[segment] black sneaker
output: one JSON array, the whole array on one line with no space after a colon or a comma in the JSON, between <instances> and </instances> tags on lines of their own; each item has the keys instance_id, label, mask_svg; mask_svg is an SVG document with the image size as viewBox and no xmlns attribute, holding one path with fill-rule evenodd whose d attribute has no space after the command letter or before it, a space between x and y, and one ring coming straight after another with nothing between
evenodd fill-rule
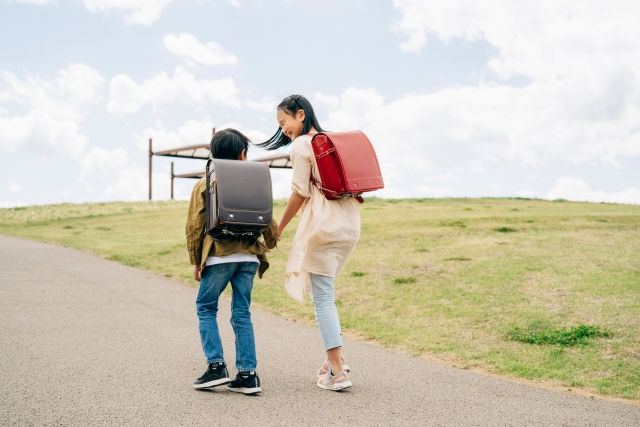
<instances>
[{"instance_id":1,"label":"black sneaker","mask_svg":"<svg viewBox=\"0 0 640 427\"><path fill-rule=\"evenodd\" d=\"M209 364L207 370L201 377L194 381L193 386L197 389L208 388L217 386L229 383L231 380L229 377L225 362L214 362L216 363Z\"/></svg>"},{"instance_id":2,"label":"black sneaker","mask_svg":"<svg viewBox=\"0 0 640 427\"><path fill-rule=\"evenodd\" d=\"M238 373L235 379L231 383L226 386L229 391L238 392L245 394L253 394L261 392L260 383L260 379L255 371L251 371L245 372Z\"/></svg>"}]
</instances>

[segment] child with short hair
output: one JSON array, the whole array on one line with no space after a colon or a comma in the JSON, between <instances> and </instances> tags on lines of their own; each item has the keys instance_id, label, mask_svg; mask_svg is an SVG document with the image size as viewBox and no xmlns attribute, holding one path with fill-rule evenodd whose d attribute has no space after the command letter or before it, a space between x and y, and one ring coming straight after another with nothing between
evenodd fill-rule
<instances>
[{"instance_id":1,"label":"child with short hair","mask_svg":"<svg viewBox=\"0 0 640 427\"><path fill-rule=\"evenodd\" d=\"M257 365L254 332L250 313L251 295L254 277L257 271L260 278L270 265L265 254L277 244L277 224L273 219L263 234L263 240L256 241L234 236L225 236L215 240L205 232L206 206L206 177L202 177L195 185L191 195L186 226L187 246L191 263L194 267L194 279L200 283L196 304L202 345L208 367L205 373L192 383L196 389L208 388L228 384L227 390L249 394L261 392L260 381L256 371ZM224 358L217 320L218 304L220 296L230 282L232 287L231 320L236 339L236 365L238 373L233 382L229 377ZM212 158L245 161L250 140L238 130L226 129L215 133L211 141L210 147Z\"/></svg>"}]
</instances>

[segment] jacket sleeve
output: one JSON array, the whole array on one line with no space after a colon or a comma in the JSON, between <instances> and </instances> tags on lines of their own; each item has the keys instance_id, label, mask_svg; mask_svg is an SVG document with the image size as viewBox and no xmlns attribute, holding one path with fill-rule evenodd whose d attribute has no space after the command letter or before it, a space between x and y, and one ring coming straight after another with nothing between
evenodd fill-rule
<instances>
[{"instance_id":1,"label":"jacket sleeve","mask_svg":"<svg viewBox=\"0 0 640 427\"><path fill-rule=\"evenodd\" d=\"M206 209L205 198L206 184L203 186L203 180L197 182L192 191L189 205L186 225L185 230L188 251L191 265L195 265L199 264L202 258Z\"/></svg>"},{"instance_id":2,"label":"jacket sleeve","mask_svg":"<svg viewBox=\"0 0 640 427\"><path fill-rule=\"evenodd\" d=\"M265 244L268 249L272 249L277 246L278 226L276 221L272 219L272 220L268 227L265 231L263 235Z\"/></svg>"}]
</instances>

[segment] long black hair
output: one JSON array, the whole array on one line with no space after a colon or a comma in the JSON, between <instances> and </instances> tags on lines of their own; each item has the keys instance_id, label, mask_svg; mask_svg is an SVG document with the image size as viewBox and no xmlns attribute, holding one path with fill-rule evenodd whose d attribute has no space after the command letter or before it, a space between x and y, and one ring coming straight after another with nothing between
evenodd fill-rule
<instances>
[{"instance_id":1,"label":"long black hair","mask_svg":"<svg viewBox=\"0 0 640 427\"><path fill-rule=\"evenodd\" d=\"M292 95L283 99L276 109L281 110L294 117L299 110L303 110L305 114L305 118L303 124L302 135L308 133L313 126L318 132L325 132L319 124L311 104L303 95ZM282 128L279 128L275 134L265 142L255 145L268 150L275 150L279 148L288 146L292 142L290 138L283 133Z\"/></svg>"}]
</instances>

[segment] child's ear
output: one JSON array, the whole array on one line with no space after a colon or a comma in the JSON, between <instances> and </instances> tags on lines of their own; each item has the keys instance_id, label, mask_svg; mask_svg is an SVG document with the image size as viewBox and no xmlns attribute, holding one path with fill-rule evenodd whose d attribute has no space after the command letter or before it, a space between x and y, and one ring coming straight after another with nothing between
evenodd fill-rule
<instances>
[{"instance_id":1,"label":"child's ear","mask_svg":"<svg viewBox=\"0 0 640 427\"><path fill-rule=\"evenodd\" d=\"M246 150L243 150L239 156L238 155L238 160L245 161L247 160L246 155Z\"/></svg>"},{"instance_id":2,"label":"child's ear","mask_svg":"<svg viewBox=\"0 0 640 427\"><path fill-rule=\"evenodd\" d=\"M301 109L297 111L296 115L298 120L303 121L304 121L305 117L305 111L302 109Z\"/></svg>"}]
</instances>

